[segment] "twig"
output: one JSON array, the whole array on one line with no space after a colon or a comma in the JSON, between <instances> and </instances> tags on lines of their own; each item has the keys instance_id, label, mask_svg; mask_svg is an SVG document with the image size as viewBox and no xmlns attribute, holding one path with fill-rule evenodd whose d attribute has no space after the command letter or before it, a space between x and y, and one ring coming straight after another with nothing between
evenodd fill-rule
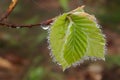
<instances>
[{"instance_id":1,"label":"twig","mask_svg":"<svg viewBox=\"0 0 120 80\"><path fill-rule=\"evenodd\" d=\"M0 18L0 22L4 20L8 17L15 7L18 1L19 0L12 0L11 3L8 8L5 14Z\"/></svg>"},{"instance_id":2,"label":"twig","mask_svg":"<svg viewBox=\"0 0 120 80\"><path fill-rule=\"evenodd\" d=\"M6 12L0 19L0 26L4 26L13 28L17 28L17 27L21 28L26 27L30 28L34 26L38 26L42 25L46 26L44 25L50 25L53 21L53 19L49 19L43 22L35 24L16 24L4 22L4 21L10 14L13 10L17 4L18 0L12 0L11 3Z\"/></svg>"},{"instance_id":3,"label":"twig","mask_svg":"<svg viewBox=\"0 0 120 80\"><path fill-rule=\"evenodd\" d=\"M4 22L0 22L0 25L3 26L14 28L18 28L17 27L21 28L25 27L30 28L36 26L45 25L43 26L50 25L53 21L53 19L48 19L50 20L47 20L43 22L36 24L13 24Z\"/></svg>"}]
</instances>

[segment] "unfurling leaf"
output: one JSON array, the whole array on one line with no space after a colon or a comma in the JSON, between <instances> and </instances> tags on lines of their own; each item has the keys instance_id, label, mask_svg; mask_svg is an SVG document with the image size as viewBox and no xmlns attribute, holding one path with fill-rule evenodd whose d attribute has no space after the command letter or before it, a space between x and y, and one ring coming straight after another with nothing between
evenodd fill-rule
<instances>
[{"instance_id":1,"label":"unfurling leaf","mask_svg":"<svg viewBox=\"0 0 120 80\"><path fill-rule=\"evenodd\" d=\"M61 65L63 69L64 70L69 67L73 65L77 65L81 63L85 60L89 59L93 60L100 59L104 60L105 46L105 41L104 36L101 31L98 25L94 16L87 14L89 13L84 12L83 7L80 7L70 12L66 13L65 13L62 15L57 17L50 28L49 41L52 54L53 58L54 57L57 62L57 63Z\"/></svg>"}]
</instances>

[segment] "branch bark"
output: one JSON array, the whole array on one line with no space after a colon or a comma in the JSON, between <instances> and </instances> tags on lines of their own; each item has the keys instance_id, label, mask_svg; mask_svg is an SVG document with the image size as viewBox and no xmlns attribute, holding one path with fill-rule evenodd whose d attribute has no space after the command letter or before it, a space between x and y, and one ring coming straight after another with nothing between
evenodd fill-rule
<instances>
[{"instance_id":1,"label":"branch bark","mask_svg":"<svg viewBox=\"0 0 120 80\"><path fill-rule=\"evenodd\" d=\"M12 0L5 14L0 18L0 22L5 20L11 13L17 4L18 0Z\"/></svg>"},{"instance_id":2,"label":"branch bark","mask_svg":"<svg viewBox=\"0 0 120 80\"><path fill-rule=\"evenodd\" d=\"M43 22L35 24L20 24L8 23L4 21L11 13L16 6L18 1L19 0L12 0L9 7L8 8L6 12L0 19L0 25L3 26L14 28L18 28L17 27L21 28L26 27L30 28L34 26L36 26L45 25L43 26L50 25L53 21L53 19L49 19Z\"/></svg>"},{"instance_id":3,"label":"branch bark","mask_svg":"<svg viewBox=\"0 0 120 80\"><path fill-rule=\"evenodd\" d=\"M40 25L46 26L51 24L54 20L53 19L49 19L49 20L44 21L40 23L34 24L13 24L4 22L0 22L0 25L3 26L14 28L18 28L17 27L21 28L25 27L30 28L36 26L42 26Z\"/></svg>"}]
</instances>

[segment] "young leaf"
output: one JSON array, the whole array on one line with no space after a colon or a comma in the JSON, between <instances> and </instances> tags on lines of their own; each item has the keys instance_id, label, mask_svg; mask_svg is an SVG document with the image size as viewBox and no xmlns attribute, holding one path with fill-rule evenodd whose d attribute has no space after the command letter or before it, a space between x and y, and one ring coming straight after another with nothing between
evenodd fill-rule
<instances>
[{"instance_id":1,"label":"young leaf","mask_svg":"<svg viewBox=\"0 0 120 80\"><path fill-rule=\"evenodd\" d=\"M50 28L49 40L52 53L53 57L55 58L59 65L60 64L62 66L63 70L64 70L72 65L79 65L76 63L81 63L85 60L89 58L90 59L97 60L95 59L100 59L104 60L105 44L105 40L103 34L102 34L100 29L98 25L94 16L87 14L89 13L84 12L83 7L80 7L70 12L66 13L56 18L56 20L55 20Z\"/></svg>"}]
</instances>

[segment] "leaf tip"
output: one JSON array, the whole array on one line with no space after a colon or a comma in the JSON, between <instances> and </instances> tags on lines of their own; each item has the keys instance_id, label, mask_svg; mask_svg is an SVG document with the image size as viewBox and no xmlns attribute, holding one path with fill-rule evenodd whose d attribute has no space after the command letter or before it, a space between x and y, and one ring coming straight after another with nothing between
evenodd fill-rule
<instances>
[{"instance_id":1,"label":"leaf tip","mask_svg":"<svg viewBox=\"0 0 120 80\"><path fill-rule=\"evenodd\" d=\"M85 5L83 5L71 11L70 13L79 12L84 12L84 9Z\"/></svg>"}]
</instances>

